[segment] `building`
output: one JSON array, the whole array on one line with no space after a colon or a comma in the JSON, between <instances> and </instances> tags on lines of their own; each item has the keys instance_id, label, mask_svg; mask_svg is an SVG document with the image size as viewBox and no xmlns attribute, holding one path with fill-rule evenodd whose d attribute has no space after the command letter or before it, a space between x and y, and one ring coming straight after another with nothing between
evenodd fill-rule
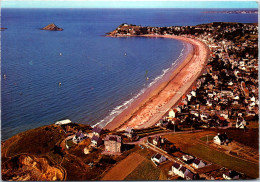
<instances>
[{"instance_id":1,"label":"building","mask_svg":"<svg viewBox=\"0 0 260 182\"><path fill-rule=\"evenodd\" d=\"M247 124L243 117L241 116L237 118L236 127L237 128L243 129L246 128L246 124Z\"/></svg>"},{"instance_id":2,"label":"building","mask_svg":"<svg viewBox=\"0 0 260 182\"><path fill-rule=\"evenodd\" d=\"M225 134L221 134L217 133L219 134L213 138L213 142L218 145L224 145L224 144L228 145L229 142L230 144L230 141L227 136L225 132Z\"/></svg>"},{"instance_id":3,"label":"building","mask_svg":"<svg viewBox=\"0 0 260 182\"><path fill-rule=\"evenodd\" d=\"M182 158L184 162L188 163L193 161L194 159L194 157L190 155L186 154L187 155L183 155Z\"/></svg>"},{"instance_id":4,"label":"building","mask_svg":"<svg viewBox=\"0 0 260 182\"><path fill-rule=\"evenodd\" d=\"M179 170L181 166L180 164L175 162L172 167L172 172L177 175L179 175Z\"/></svg>"},{"instance_id":5,"label":"building","mask_svg":"<svg viewBox=\"0 0 260 182\"><path fill-rule=\"evenodd\" d=\"M121 149L122 145L121 137L116 135L107 135L105 139L104 138L105 151L108 152L117 153L121 153Z\"/></svg>"},{"instance_id":6,"label":"building","mask_svg":"<svg viewBox=\"0 0 260 182\"><path fill-rule=\"evenodd\" d=\"M93 135L98 137L102 136L100 135L103 134L103 129L97 126L95 126L92 131L93 131Z\"/></svg>"},{"instance_id":7,"label":"building","mask_svg":"<svg viewBox=\"0 0 260 182\"><path fill-rule=\"evenodd\" d=\"M206 166L206 162L205 164L202 160L198 159L195 159L192 164L193 167L197 169L200 168L201 168Z\"/></svg>"},{"instance_id":8,"label":"building","mask_svg":"<svg viewBox=\"0 0 260 182\"><path fill-rule=\"evenodd\" d=\"M103 143L102 139L97 136L93 135L92 140L91 138L91 142L94 147L98 147L103 144Z\"/></svg>"},{"instance_id":9,"label":"building","mask_svg":"<svg viewBox=\"0 0 260 182\"><path fill-rule=\"evenodd\" d=\"M185 174L184 176L185 173L188 169L186 167L182 166L179 168L179 176L183 178L185 178Z\"/></svg>"},{"instance_id":10,"label":"building","mask_svg":"<svg viewBox=\"0 0 260 182\"><path fill-rule=\"evenodd\" d=\"M74 143L78 143L85 139L87 137L81 132L83 131L80 131L76 133L72 140L73 140Z\"/></svg>"},{"instance_id":11,"label":"building","mask_svg":"<svg viewBox=\"0 0 260 182\"><path fill-rule=\"evenodd\" d=\"M236 180L240 179L240 174L235 171L229 170L230 171L225 171L227 172L223 173L223 178L229 180Z\"/></svg>"},{"instance_id":12,"label":"building","mask_svg":"<svg viewBox=\"0 0 260 182\"><path fill-rule=\"evenodd\" d=\"M132 138L134 134L134 129L131 127L127 127L124 134L125 135L129 138Z\"/></svg>"},{"instance_id":13,"label":"building","mask_svg":"<svg viewBox=\"0 0 260 182\"><path fill-rule=\"evenodd\" d=\"M161 137L159 136L155 136L157 137L154 137L152 141L153 145L159 146L161 142Z\"/></svg>"},{"instance_id":14,"label":"building","mask_svg":"<svg viewBox=\"0 0 260 182\"><path fill-rule=\"evenodd\" d=\"M197 179L197 175L196 175L189 170L187 169L184 174L184 179L187 180L196 180Z\"/></svg>"},{"instance_id":15,"label":"building","mask_svg":"<svg viewBox=\"0 0 260 182\"><path fill-rule=\"evenodd\" d=\"M151 159L157 166L157 164L161 164L163 162L167 160L166 157L165 157L162 155L158 153L154 155L154 157L153 155Z\"/></svg>"},{"instance_id":16,"label":"building","mask_svg":"<svg viewBox=\"0 0 260 182\"><path fill-rule=\"evenodd\" d=\"M59 121L58 121L54 124L57 125L63 125L67 124L72 123L71 120L67 119Z\"/></svg>"}]
</instances>

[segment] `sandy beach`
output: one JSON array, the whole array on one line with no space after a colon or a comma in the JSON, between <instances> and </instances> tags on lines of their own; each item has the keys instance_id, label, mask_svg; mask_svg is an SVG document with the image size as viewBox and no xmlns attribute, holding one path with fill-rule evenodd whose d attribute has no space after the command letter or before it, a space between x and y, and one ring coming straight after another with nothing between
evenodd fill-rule
<instances>
[{"instance_id":1,"label":"sandy beach","mask_svg":"<svg viewBox=\"0 0 260 182\"><path fill-rule=\"evenodd\" d=\"M167 38L176 39L192 45L193 48L179 66L173 71L169 75L162 79L163 81L156 85L152 88L137 98L130 106L117 116L109 123L105 127L106 129L113 130L124 130L127 126L140 129L141 128L145 128L151 126L155 124L168 112L170 108L176 104L179 99L183 96L196 80L200 74L207 61L209 53L208 47L203 43L195 39L177 36L169 35L144 35L145 37L156 38Z\"/></svg>"}]
</instances>

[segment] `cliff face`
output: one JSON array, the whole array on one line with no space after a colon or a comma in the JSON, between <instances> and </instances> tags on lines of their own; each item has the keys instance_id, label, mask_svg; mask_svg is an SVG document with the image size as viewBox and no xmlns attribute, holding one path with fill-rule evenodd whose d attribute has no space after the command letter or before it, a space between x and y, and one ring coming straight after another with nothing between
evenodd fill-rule
<instances>
[{"instance_id":1,"label":"cliff face","mask_svg":"<svg viewBox=\"0 0 260 182\"><path fill-rule=\"evenodd\" d=\"M52 24L54 23L50 24L46 26L43 28L41 29L44 30L57 31L63 31L63 29L58 27L54 24Z\"/></svg>"},{"instance_id":2,"label":"cliff face","mask_svg":"<svg viewBox=\"0 0 260 182\"><path fill-rule=\"evenodd\" d=\"M45 158L37 158L32 156L26 155L21 155L19 156L13 157L13 158L3 164L2 175L4 180L28 181L49 181L62 180L63 178L63 173L61 169L55 167L51 167L48 162Z\"/></svg>"}]
</instances>

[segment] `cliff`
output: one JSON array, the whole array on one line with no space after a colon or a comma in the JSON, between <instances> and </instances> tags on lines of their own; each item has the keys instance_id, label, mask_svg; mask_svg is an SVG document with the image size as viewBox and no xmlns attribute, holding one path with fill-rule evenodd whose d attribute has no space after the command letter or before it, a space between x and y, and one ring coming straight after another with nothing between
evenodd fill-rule
<instances>
[{"instance_id":1,"label":"cliff","mask_svg":"<svg viewBox=\"0 0 260 182\"><path fill-rule=\"evenodd\" d=\"M50 24L46 26L43 28L41 29L44 30L57 31L63 31L63 29L58 27L54 24L52 24L54 23Z\"/></svg>"}]
</instances>

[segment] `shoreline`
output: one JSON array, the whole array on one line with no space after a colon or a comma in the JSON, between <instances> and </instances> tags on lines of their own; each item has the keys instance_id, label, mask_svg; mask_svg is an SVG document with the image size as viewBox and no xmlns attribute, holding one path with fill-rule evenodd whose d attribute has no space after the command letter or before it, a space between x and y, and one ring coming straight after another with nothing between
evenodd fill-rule
<instances>
[{"instance_id":1,"label":"shoreline","mask_svg":"<svg viewBox=\"0 0 260 182\"><path fill-rule=\"evenodd\" d=\"M189 51L181 61L175 68L165 75L159 83L154 85L142 94L131 103L129 107L124 110L118 115L110 122L106 124L105 129L114 130L124 130L128 126L139 129L149 127L157 123L168 111L172 106L174 106L181 97L181 96L185 94L197 79L204 67L207 60L209 54L209 50L207 46L202 42L198 40L179 36L167 35L142 35L142 37L155 38L169 38L177 40L191 45L193 49ZM151 88L154 86L156 88Z\"/></svg>"}]
</instances>

